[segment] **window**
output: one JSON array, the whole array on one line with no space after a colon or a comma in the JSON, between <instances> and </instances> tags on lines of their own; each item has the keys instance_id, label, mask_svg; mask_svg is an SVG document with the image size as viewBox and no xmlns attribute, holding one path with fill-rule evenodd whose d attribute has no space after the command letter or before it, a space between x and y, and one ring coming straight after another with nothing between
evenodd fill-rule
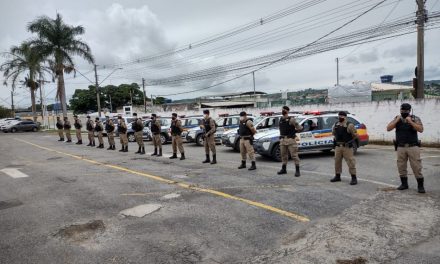
<instances>
[{"instance_id":1,"label":"window","mask_svg":"<svg viewBox=\"0 0 440 264\"><path fill-rule=\"evenodd\" d=\"M229 119L229 125L239 125L239 117L233 117Z\"/></svg>"},{"instance_id":2,"label":"window","mask_svg":"<svg viewBox=\"0 0 440 264\"><path fill-rule=\"evenodd\" d=\"M190 119L186 121L188 122L187 123L186 125L196 126L200 124L199 120L197 119Z\"/></svg>"},{"instance_id":3,"label":"window","mask_svg":"<svg viewBox=\"0 0 440 264\"><path fill-rule=\"evenodd\" d=\"M338 121L338 116L323 116L325 117L321 117L321 129L332 129L333 125Z\"/></svg>"},{"instance_id":4,"label":"window","mask_svg":"<svg viewBox=\"0 0 440 264\"><path fill-rule=\"evenodd\" d=\"M313 131L318 129L318 118L312 118L308 119L302 124L303 128L303 132Z\"/></svg>"},{"instance_id":5,"label":"window","mask_svg":"<svg viewBox=\"0 0 440 264\"><path fill-rule=\"evenodd\" d=\"M355 125L357 125L361 123L359 122L355 119L351 117L348 117L347 121L354 124Z\"/></svg>"}]
</instances>

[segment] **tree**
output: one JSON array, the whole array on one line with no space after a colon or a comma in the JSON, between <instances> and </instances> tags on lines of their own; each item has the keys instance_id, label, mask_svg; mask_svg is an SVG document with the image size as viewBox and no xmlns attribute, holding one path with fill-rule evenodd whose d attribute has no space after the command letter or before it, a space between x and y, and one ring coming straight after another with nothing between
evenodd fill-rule
<instances>
[{"instance_id":1,"label":"tree","mask_svg":"<svg viewBox=\"0 0 440 264\"><path fill-rule=\"evenodd\" d=\"M11 110L6 108L2 106L0 106L0 118L4 118L13 117L13 114Z\"/></svg>"},{"instance_id":2,"label":"tree","mask_svg":"<svg viewBox=\"0 0 440 264\"><path fill-rule=\"evenodd\" d=\"M134 105L143 105L143 94L138 84L133 83L131 84L122 84L118 86L110 85L100 88L100 93L101 105L105 106L110 109L114 110L125 105L130 105L132 101ZM71 109L73 109L75 113L85 113L90 110L97 111L97 105L96 90L95 86L91 85L86 89L76 89L74 93L70 102Z\"/></svg>"},{"instance_id":3,"label":"tree","mask_svg":"<svg viewBox=\"0 0 440 264\"><path fill-rule=\"evenodd\" d=\"M31 96L33 120L37 121L36 108L36 102L35 93L39 86L37 79L43 79L44 72L49 72L48 68L43 65L45 59L36 50L31 47L30 43L24 42L19 46L12 46L9 53L6 53L7 61L0 65L0 71L2 71L5 78L5 86L9 79L14 90L20 77L24 77L24 81L21 80L24 85L30 89Z\"/></svg>"},{"instance_id":4,"label":"tree","mask_svg":"<svg viewBox=\"0 0 440 264\"><path fill-rule=\"evenodd\" d=\"M86 32L82 26L73 26L65 24L61 15L57 13L56 19L52 19L46 16L40 17L35 20L28 25L28 30L33 33L37 33L38 37L31 40L30 42L32 45L45 59L52 60L52 69L57 80L57 96L61 103L63 114L63 116L67 116L67 107L64 78L64 73L69 73L73 70L75 65L73 60L73 56L77 56L81 57L90 63L94 63L94 59L91 53L90 47L78 37Z\"/></svg>"}]
</instances>

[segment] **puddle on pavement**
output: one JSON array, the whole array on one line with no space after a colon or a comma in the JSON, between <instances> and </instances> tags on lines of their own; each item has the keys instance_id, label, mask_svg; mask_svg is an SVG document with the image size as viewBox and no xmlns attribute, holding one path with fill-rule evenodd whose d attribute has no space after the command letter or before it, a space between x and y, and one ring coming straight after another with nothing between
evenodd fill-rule
<instances>
[{"instance_id":1,"label":"puddle on pavement","mask_svg":"<svg viewBox=\"0 0 440 264\"><path fill-rule=\"evenodd\" d=\"M339 264L366 264L367 262L367 260L361 257L357 257L359 258L356 258L352 260L339 260L341 259L336 260L336 263Z\"/></svg>"},{"instance_id":2,"label":"puddle on pavement","mask_svg":"<svg viewBox=\"0 0 440 264\"><path fill-rule=\"evenodd\" d=\"M101 220L96 220L83 224L79 224L71 225L59 230L54 236L74 242L82 242L90 239L104 232L105 228L104 222Z\"/></svg>"}]
</instances>

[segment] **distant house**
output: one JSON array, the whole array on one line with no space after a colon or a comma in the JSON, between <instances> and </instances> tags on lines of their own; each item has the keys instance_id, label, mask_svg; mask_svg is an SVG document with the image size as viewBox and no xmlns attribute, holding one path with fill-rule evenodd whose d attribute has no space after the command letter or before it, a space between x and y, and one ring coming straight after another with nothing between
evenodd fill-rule
<instances>
[{"instance_id":1,"label":"distant house","mask_svg":"<svg viewBox=\"0 0 440 264\"><path fill-rule=\"evenodd\" d=\"M412 86L398 84L392 83L371 83L372 97L372 101L395 100L409 99L413 98L412 93L414 89Z\"/></svg>"}]
</instances>

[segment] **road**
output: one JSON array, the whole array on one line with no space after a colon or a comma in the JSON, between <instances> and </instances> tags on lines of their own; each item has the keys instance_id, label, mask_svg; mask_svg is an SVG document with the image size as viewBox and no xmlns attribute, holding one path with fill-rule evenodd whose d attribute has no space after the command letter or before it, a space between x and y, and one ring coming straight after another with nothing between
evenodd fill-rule
<instances>
[{"instance_id":1,"label":"road","mask_svg":"<svg viewBox=\"0 0 440 264\"><path fill-rule=\"evenodd\" d=\"M257 157L257 171L238 170L240 159L239 154L226 147L218 146L218 165L202 164L204 149L191 144L185 144L187 160L170 160L171 148L169 144L164 146L164 157L151 157L152 149L151 142L146 142L147 155L135 155L136 143L129 143L129 154L59 142L54 134L40 132L34 133L0 134L0 263L236 263L440 263L440 150L423 148L422 153L427 194L417 194L415 178L410 174L410 190L399 192L394 188L399 182L396 171L395 154L391 147L369 146L362 148L356 156L359 180L358 186L350 186L347 169L345 165L343 182L330 184L329 180L333 175L333 155L319 152L301 155L302 177L293 177L294 169L293 163L289 163L287 175L276 175L281 164L264 157ZM126 215L126 211L138 206L152 208L152 212L142 217Z\"/></svg>"}]
</instances>

